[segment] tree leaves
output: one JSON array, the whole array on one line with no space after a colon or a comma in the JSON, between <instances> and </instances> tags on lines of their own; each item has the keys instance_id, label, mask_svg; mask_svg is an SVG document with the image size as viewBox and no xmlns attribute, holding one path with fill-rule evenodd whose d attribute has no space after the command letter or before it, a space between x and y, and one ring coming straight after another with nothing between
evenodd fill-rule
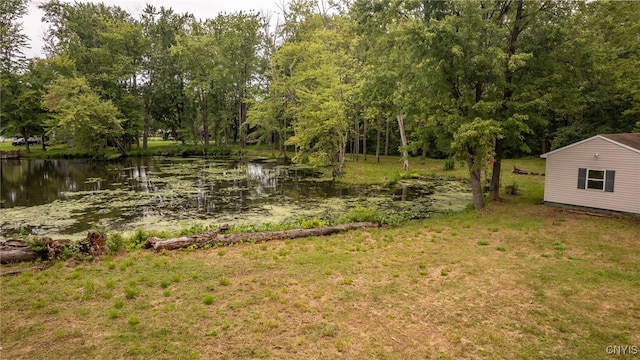
<instances>
[{"instance_id":1,"label":"tree leaves","mask_svg":"<svg viewBox=\"0 0 640 360\"><path fill-rule=\"evenodd\" d=\"M47 134L59 137L65 136L77 146L98 150L107 145L106 138L113 140L123 133L121 114L112 102L103 100L90 87L86 79L82 77L58 77L52 85L47 86L48 93L43 97L43 106L53 113L45 123Z\"/></svg>"}]
</instances>

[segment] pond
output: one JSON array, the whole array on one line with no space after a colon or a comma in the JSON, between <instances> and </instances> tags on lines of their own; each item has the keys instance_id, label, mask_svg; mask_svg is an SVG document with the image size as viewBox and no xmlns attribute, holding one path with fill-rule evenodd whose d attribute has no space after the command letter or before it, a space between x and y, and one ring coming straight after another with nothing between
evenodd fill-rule
<instances>
[{"instance_id":1,"label":"pond","mask_svg":"<svg viewBox=\"0 0 640 360\"><path fill-rule=\"evenodd\" d=\"M198 224L205 225L276 222L311 216L327 218L341 214L356 206L376 206L379 211L411 212L414 217L425 217L434 212L462 209L472 200L468 186L460 182L443 180L400 182L392 187L373 186L361 187L338 184L311 168L257 159L243 161L199 158L131 158L116 162L98 162L86 160L3 160L0 169L1 176L0 193L0 241L19 231L55 237L80 238L87 230L97 227L126 232L141 228L157 230L174 230Z\"/></svg>"}]
</instances>

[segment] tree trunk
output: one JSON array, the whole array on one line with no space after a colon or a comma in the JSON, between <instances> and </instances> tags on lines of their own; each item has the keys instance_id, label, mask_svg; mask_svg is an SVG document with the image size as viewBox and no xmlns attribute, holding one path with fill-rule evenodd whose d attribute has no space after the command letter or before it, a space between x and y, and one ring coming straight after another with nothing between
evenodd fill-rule
<instances>
[{"instance_id":1,"label":"tree trunk","mask_svg":"<svg viewBox=\"0 0 640 360\"><path fill-rule=\"evenodd\" d=\"M489 201L494 201L499 199L499 194L501 174L501 163L504 150L503 139L496 139L494 151L495 151L495 160L493 165L491 182L489 187L490 193ZM523 18L523 6L524 0L517 0L516 13L513 27L508 40L508 55L506 63L509 63L509 59L516 54L516 44L523 29L521 22ZM513 72L508 66L505 70L505 90L503 96L503 106L505 113L508 113L506 106L511 99L512 95Z\"/></svg>"},{"instance_id":2,"label":"tree trunk","mask_svg":"<svg viewBox=\"0 0 640 360\"><path fill-rule=\"evenodd\" d=\"M248 130L246 124L246 104L241 100L238 107L238 122L240 142L240 146L244 148L246 145Z\"/></svg>"},{"instance_id":3,"label":"tree trunk","mask_svg":"<svg viewBox=\"0 0 640 360\"><path fill-rule=\"evenodd\" d=\"M467 158L467 164L469 169L471 182L473 201L474 208L477 210L481 210L484 206L484 202L482 188L480 170L476 167L472 156L468 155Z\"/></svg>"},{"instance_id":4,"label":"tree trunk","mask_svg":"<svg viewBox=\"0 0 640 360\"><path fill-rule=\"evenodd\" d=\"M208 110L209 112L208 105L208 97L206 93L202 98L202 116L203 128L204 146L207 147L209 146L209 131Z\"/></svg>"},{"instance_id":5,"label":"tree trunk","mask_svg":"<svg viewBox=\"0 0 640 360\"><path fill-rule=\"evenodd\" d=\"M142 148L143 150L147 150L148 148L148 139L150 134L151 122L151 110L148 106L145 112L145 117L144 124Z\"/></svg>"},{"instance_id":6,"label":"tree trunk","mask_svg":"<svg viewBox=\"0 0 640 360\"><path fill-rule=\"evenodd\" d=\"M184 81L181 81L180 92L181 95L179 100L176 104L176 111L177 129L179 130L183 129L184 111L184 99L183 95ZM176 130L175 136L179 136L181 142L184 145L186 142L185 136L180 136L178 134Z\"/></svg>"},{"instance_id":7,"label":"tree trunk","mask_svg":"<svg viewBox=\"0 0 640 360\"><path fill-rule=\"evenodd\" d=\"M358 157L360 149L360 125L357 116L355 117L354 132L354 139L353 143L354 145L352 149L352 156L354 161L358 161Z\"/></svg>"},{"instance_id":8,"label":"tree trunk","mask_svg":"<svg viewBox=\"0 0 640 360\"><path fill-rule=\"evenodd\" d=\"M363 123L363 134L362 151L364 160L366 163L367 157L367 121L366 119Z\"/></svg>"},{"instance_id":9,"label":"tree trunk","mask_svg":"<svg viewBox=\"0 0 640 360\"><path fill-rule=\"evenodd\" d=\"M274 240L292 239L313 236L320 236L334 234L342 231L358 229L370 227L377 227L378 223L368 222L359 222L340 225L310 229L297 229L281 231L273 231L250 233L221 234L219 228L205 233L189 236L167 239L162 239L154 237L148 238L144 246L157 250L170 250L193 246L198 247L202 247L208 245L229 245L239 243L252 241L257 242L264 242Z\"/></svg>"},{"instance_id":10,"label":"tree trunk","mask_svg":"<svg viewBox=\"0 0 640 360\"><path fill-rule=\"evenodd\" d=\"M409 168L408 152L407 147L408 145L405 131L404 126L403 115L398 113L397 118L398 123L401 139L402 150L403 170L407 171Z\"/></svg>"},{"instance_id":11,"label":"tree trunk","mask_svg":"<svg viewBox=\"0 0 640 360\"><path fill-rule=\"evenodd\" d=\"M346 159L346 149L347 135L345 134L340 150L339 166L338 171L338 173L341 177L343 174L344 166Z\"/></svg>"},{"instance_id":12,"label":"tree trunk","mask_svg":"<svg viewBox=\"0 0 640 360\"><path fill-rule=\"evenodd\" d=\"M495 143L495 160L493 164L491 182L489 187L490 195L490 201L494 201L499 199L500 180L501 166L501 162L504 150L504 145L502 139L497 139Z\"/></svg>"},{"instance_id":13,"label":"tree trunk","mask_svg":"<svg viewBox=\"0 0 640 360\"><path fill-rule=\"evenodd\" d=\"M385 146L385 151L384 155L387 156L389 155L389 146L390 128L390 122L388 118L386 121Z\"/></svg>"},{"instance_id":14,"label":"tree trunk","mask_svg":"<svg viewBox=\"0 0 640 360\"><path fill-rule=\"evenodd\" d=\"M22 127L21 131L21 135L22 135L25 142L26 148L26 152L29 153L30 153L30 145L28 140L29 136L25 127Z\"/></svg>"},{"instance_id":15,"label":"tree trunk","mask_svg":"<svg viewBox=\"0 0 640 360\"><path fill-rule=\"evenodd\" d=\"M379 127L377 128L376 147L376 162L379 163L380 161L380 151L381 135L381 131Z\"/></svg>"}]
</instances>

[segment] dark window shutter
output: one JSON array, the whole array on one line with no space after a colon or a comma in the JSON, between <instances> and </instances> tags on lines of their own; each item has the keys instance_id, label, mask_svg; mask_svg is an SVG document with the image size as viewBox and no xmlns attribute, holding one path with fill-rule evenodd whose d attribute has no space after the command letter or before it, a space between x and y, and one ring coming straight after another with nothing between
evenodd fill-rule
<instances>
[{"instance_id":1,"label":"dark window shutter","mask_svg":"<svg viewBox=\"0 0 640 360\"><path fill-rule=\"evenodd\" d=\"M585 189L586 187L586 179L587 169L585 168L579 168L578 179L578 189Z\"/></svg>"},{"instance_id":2,"label":"dark window shutter","mask_svg":"<svg viewBox=\"0 0 640 360\"><path fill-rule=\"evenodd\" d=\"M606 170L605 193L606 192L614 192L615 171L611 170Z\"/></svg>"}]
</instances>

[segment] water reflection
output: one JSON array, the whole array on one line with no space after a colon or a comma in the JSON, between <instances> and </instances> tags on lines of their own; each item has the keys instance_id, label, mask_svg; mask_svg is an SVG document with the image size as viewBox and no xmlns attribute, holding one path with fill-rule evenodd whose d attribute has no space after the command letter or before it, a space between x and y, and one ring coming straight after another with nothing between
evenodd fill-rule
<instances>
[{"instance_id":1,"label":"water reflection","mask_svg":"<svg viewBox=\"0 0 640 360\"><path fill-rule=\"evenodd\" d=\"M27 226L54 228L64 233L84 232L98 222L106 222L116 228L145 218L180 219L209 219L224 216L239 217L251 212L261 213L268 218L270 208L314 207L317 202L335 198L348 199L366 198L370 196L387 196L393 201L411 201L429 194L429 188L408 186L384 194L366 188L339 186L330 181L319 181L320 173L307 168L286 167L272 162L258 161L243 162L202 159L135 158L117 162L99 162L83 160L37 160L3 161L0 170L0 222L2 226L0 236L11 228Z\"/></svg>"},{"instance_id":2,"label":"water reflection","mask_svg":"<svg viewBox=\"0 0 640 360\"><path fill-rule=\"evenodd\" d=\"M249 181L254 183L256 193L261 194L264 192L264 188L274 189L277 188L278 182L278 178L281 174L278 173L272 169L265 169L264 163L256 162L251 162L247 164L246 174Z\"/></svg>"}]
</instances>

